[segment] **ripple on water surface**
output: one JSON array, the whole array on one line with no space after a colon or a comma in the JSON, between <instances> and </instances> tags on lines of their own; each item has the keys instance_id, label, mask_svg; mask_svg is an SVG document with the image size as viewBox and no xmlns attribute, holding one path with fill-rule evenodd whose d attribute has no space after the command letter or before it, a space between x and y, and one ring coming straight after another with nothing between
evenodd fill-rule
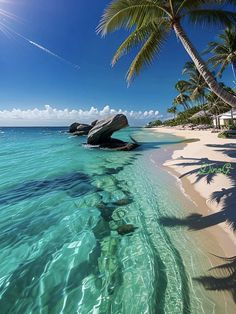
<instances>
[{"instance_id":1,"label":"ripple on water surface","mask_svg":"<svg viewBox=\"0 0 236 314\"><path fill-rule=\"evenodd\" d=\"M166 231L157 221L162 212L168 213L170 203L175 199L160 187L166 174L161 173L154 183L150 178L146 165L145 154L154 147L161 150L162 143L175 142L179 140L169 136L154 135L150 132L133 129L120 132L120 138L127 138L131 132L140 141L145 142L142 149L132 152L111 152L85 148L82 144L86 138L70 137L60 129L47 129L6 129L0 151L1 160L0 211L0 305L1 313L80 313L84 314L93 313L171 313L204 313L204 302L196 298L181 255ZM126 224L132 224L137 228L129 235L119 235L116 230ZM209 308L213 309L213 304L208 304Z\"/></svg>"}]
</instances>

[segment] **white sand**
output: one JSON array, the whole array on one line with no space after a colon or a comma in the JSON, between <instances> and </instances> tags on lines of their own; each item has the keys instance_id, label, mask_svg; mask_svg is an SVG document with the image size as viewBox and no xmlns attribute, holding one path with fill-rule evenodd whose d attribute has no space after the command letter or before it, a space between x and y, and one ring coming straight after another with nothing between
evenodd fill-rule
<instances>
[{"instance_id":1,"label":"white sand","mask_svg":"<svg viewBox=\"0 0 236 314\"><path fill-rule=\"evenodd\" d=\"M213 168L221 167L226 163L231 163L232 167L235 167L236 157L236 149L229 146L236 145L236 139L224 139L218 138L217 134L209 131L181 130L177 130L173 128L156 128L156 132L168 133L190 139L199 139L199 141L188 143L183 149L174 151L172 159L165 162L164 165L175 171L179 176L184 175L182 180L187 180L188 184L184 191L188 194L188 189L194 189L204 200L206 204L212 211L217 212L223 208L226 205L236 209L236 189L235 185L236 179L236 173L235 168L231 170L229 175L225 175L220 173L214 175L210 183L207 182L207 175L203 175L199 181L199 170L204 163L211 164L213 160ZM233 232L226 223L221 223L220 226L224 228L236 245L236 238ZM219 203L211 200L212 193L219 191L224 195L220 200ZM234 188L234 193L229 194L226 193L229 188ZM194 201L200 206L199 200L195 198ZM190 171L194 171L194 173L187 173ZM182 185L186 187L186 183Z\"/></svg>"}]
</instances>

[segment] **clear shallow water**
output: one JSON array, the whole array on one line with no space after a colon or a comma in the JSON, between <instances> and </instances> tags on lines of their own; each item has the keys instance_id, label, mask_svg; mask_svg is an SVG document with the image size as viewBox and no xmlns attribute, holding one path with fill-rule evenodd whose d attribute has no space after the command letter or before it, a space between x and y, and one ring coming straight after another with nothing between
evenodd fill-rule
<instances>
[{"instance_id":1,"label":"clear shallow water","mask_svg":"<svg viewBox=\"0 0 236 314\"><path fill-rule=\"evenodd\" d=\"M110 313L139 314L150 313L214 313L215 304L206 297L203 290L193 286L189 268L196 276L196 271L193 260L199 258L198 265L204 269L200 262L203 253L196 250L190 254L187 263L179 253L194 245L179 233L175 242L169 233L157 222L161 215L181 211L182 205L171 191L167 175L163 171L153 172L153 168L148 165L150 152L155 146L162 155L163 146L178 142L178 138L169 135L155 134L148 130L136 129L127 129L119 132L119 138L127 139L130 134L138 141L145 142L141 149L131 152L114 152L92 149L81 145L87 138L72 137L59 128L1 128L0 133L0 168L1 172L0 183L0 313L63 313L67 314ZM117 227L126 224L132 224L138 228L132 235L119 236L116 231Z\"/></svg>"}]
</instances>

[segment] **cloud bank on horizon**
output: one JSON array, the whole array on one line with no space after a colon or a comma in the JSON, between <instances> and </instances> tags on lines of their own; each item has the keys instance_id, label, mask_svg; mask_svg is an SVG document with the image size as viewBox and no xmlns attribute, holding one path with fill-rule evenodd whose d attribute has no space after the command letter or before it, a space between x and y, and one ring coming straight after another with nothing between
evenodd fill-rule
<instances>
[{"instance_id":1,"label":"cloud bank on horizon","mask_svg":"<svg viewBox=\"0 0 236 314\"><path fill-rule=\"evenodd\" d=\"M150 110L142 111L136 111L118 110L110 108L110 106L105 106L102 110L92 107L88 110L76 109L60 109L53 107L49 105L45 105L43 109L39 109L37 108L24 110L20 109L4 110L0 111L0 126L67 126L73 122L89 123L97 119L102 119L115 114L121 113L126 115L129 121L130 125L142 125L150 121L162 117L159 115L159 111Z\"/></svg>"}]
</instances>

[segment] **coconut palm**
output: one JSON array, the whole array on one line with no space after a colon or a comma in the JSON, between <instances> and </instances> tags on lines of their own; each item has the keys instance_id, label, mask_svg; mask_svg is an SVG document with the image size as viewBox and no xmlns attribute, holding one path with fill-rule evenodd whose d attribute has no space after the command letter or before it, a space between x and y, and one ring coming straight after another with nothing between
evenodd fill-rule
<instances>
[{"instance_id":1,"label":"coconut palm","mask_svg":"<svg viewBox=\"0 0 236 314\"><path fill-rule=\"evenodd\" d=\"M220 67L219 71L217 75L221 77L225 69L229 66L231 66L235 82L236 80L236 27L232 27L230 28L226 28L218 37L218 41L209 42L208 47L205 51L205 53L210 53L214 55L209 59L209 63L211 63L215 68Z\"/></svg>"},{"instance_id":2,"label":"coconut palm","mask_svg":"<svg viewBox=\"0 0 236 314\"><path fill-rule=\"evenodd\" d=\"M210 92L207 96L207 106L208 112L215 116L216 128L220 128L220 124L219 122L218 115L220 115L222 113L229 111L231 107L228 105L220 98L215 94L212 92Z\"/></svg>"},{"instance_id":3,"label":"coconut palm","mask_svg":"<svg viewBox=\"0 0 236 314\"><path fill-rule=\"evenodd\" d=\"M188 95L184 94L179 94L178 96L174 98L173 103L173 105L182 105L184 109L185 110L189 108L188 102L190 99Z\"/></svg>"},{"instance_id":4,"label":"coconut palm","mask_svg":"<svg viewBox=\"0 0 236 314\"><path fill-rule=\"evenodd\" d=\"M195 101L199 104L203 105L205 102L205 98L208 91L208 87L205 81L197 69L194 63L190 61L184 65L183 71L183 75L184 74L188 76L188 81L180 81L183 89L184 91L189 93L190 97L191 100Z\"/></svg>"},{"instance_id":5,"label":"coconut palm","mask_svg":"<svg viewBox=\"0 0 236 314\"><path fill-rule=\"evenodd\" d=\"M217 115L224 113L230 110L231 107L222 101L221 98L220 98L212 92L207 95L207 108L209 113Z\"/></svg>"},{"instance_id":6,"label":"coconut palm","mask_svg":"<svg viewBox=\"0 0 236 314\"><path fill-rule=\"evenodd\" d=\"M233 111L232 107L221 100L223 99L220 98L212 92L211 92L206 96L207 102L207 106L208 112L215 115L216 121L216 126L220 127L219 122L217 118L217 115L219 115L228 111L231 110L231 122L232 126L234 124ZM235 91L231 88L230 87L226 87L223 83L219 83L222 87L223 88L235 95L236 95Z\"/></svg>"},{"instance_id":7,"label":"coconut palm","mask_svg":"<svg viewBox=\"0 0 236 314\"><path fill-rule=\"evenodd\" d=\"M175 88L179 93L175 99L173 100L173 104L176 105L182 105L185 110L191 107L189 105L190 97L186 94L185 93L185 81L178 81L175 86Z\"/></svg>"},{"instance_id":8,"label":"coconut palm","mask_svg":"<svg viewBox=\"0 0 236 314\"><path fill-rule=\"evenodd\" d=\"M169 113L172 113L174 116L174 120L176 117L177 112L177 108L174 104L173 106L167 109L168 114Z\"/></svg>"},{"instance_id":9,"label":"coconut palm","mask_svg":"<svg viewBox=\"0 0 236 314\"><path fill-rule=\"evenodd\" d=\"M105 10L97 31L103 35L121 28L128 29L131 33L118 49L112 61L113 66L118 61L121 56L129 52L134 47L141 45L141 48L134 59L129 69L127 76L128 83L133 77L140 72L144 65L148 65L153 61L154 57L161 49L171 30L175 32L200 73L212 91L233 107L236 107L236 97L230 93L221 88L210 71L208 69L205 63L187 36L182 26L182 21L187 20L192 23L213 24L233 25L236 20L236 13L229 10L224 10L222 4L229 3L236 6L236 0L168 0L113 0Z\"/></svg>"}]
</instances>

